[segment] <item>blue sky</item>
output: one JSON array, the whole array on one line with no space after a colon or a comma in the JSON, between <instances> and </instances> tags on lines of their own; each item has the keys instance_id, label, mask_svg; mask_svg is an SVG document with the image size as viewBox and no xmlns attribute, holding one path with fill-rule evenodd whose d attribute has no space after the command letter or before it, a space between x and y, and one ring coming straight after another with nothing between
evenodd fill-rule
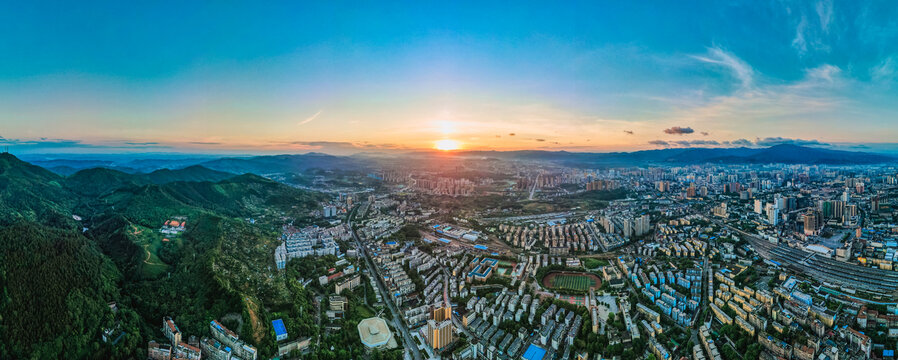
<instances>
[{"instance_id":1,"label":"blue sky","mask_svg":"<svg viewBox=\"0 0 898 360\"><path fill-rule=\"evenodd\" d=\"M898 132L898 7L890 2L778 1L680 2L487 3L483 2L387 3L340 2L261 4L230 2L195 4L155 2L150 4L26 2L0 5L0 142L22 152L135 152L272 153L319 151L342 153L389 149L430 148L435 141L450 139L469 149L561 149L579 151L610 151L689 146L757 146L787 142L861 149L891 149Z\"/></svg>"}]
</instances>

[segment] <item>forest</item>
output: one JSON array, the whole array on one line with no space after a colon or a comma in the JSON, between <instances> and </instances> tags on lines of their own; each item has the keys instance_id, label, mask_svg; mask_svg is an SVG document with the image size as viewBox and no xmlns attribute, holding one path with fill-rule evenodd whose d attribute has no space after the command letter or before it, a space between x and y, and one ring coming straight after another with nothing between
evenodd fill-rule
<instances>
[{"instance_id":1,"label":"forest","mask_svg":"<svg viewBox=\"0 0 898 360\"><path fill-rule=\"evenodd\" d=\"M0 358L145 358L147 340L159 339L162 316L172 316L185 335L208 336L208 321L225 317L243 339L258 346L261 357L275 356L276 346L271 333L269 307L282 309L285 316L301 319L312 307L302 305L312 296L292 278L268 275L281 225L305 218L326 195L284 185L256 175L235 175L198 167L141 174L128 174L106 169L89 169L64 177L5 154L0 154L0 338ZM189 224L185 232L164 239L158 230L171 217L183 217ZM295 331L314 333L313 324L306 323Z\"/></svg>"}]
</instances>

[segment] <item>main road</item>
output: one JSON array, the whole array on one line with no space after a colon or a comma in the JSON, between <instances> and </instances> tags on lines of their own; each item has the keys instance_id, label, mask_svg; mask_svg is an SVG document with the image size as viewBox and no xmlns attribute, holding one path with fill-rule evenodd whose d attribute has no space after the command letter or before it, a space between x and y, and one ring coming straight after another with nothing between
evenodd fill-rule
<instances>
[{"instance_id":1,"label":"main road","mask_svg":"<svg viewBox=\"0 0 898 360\"><path fill-rule=\"evenodd\" d=\"M394 326L401 334L405 348L409 350L413 356L415 360L424 360L409 330L404 321L401 313L394 304L392 295L388 292L378 269L370 258L367 247L363 246L361 241L352 225L352 221L358 206L349 213L347 220L355 243L361 253L373 275L376 280L377 288L382 298L389 309L392 315Z\"/></svg>"}]
</instances>

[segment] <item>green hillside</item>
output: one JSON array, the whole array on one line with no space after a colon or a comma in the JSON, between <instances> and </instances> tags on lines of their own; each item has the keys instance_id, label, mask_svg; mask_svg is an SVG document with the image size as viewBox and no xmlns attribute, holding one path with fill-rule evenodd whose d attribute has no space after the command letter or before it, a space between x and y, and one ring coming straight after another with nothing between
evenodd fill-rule
<instances>
[{"instance_id":1,"label":"green hillside","mask_svg":"<svg viewBox=\"0 0 898 360\"><path fill-rule=\"evenodd\" d=\"M154 171L150 173L139 175L149 183L158 184L163 184L175 182L186 181L196 182L207 181L215 182L224 180L236 176L233 174L209 169L200 165L196 165L173 170L169 169L162 169Z\"/></svg>"},{"instance_id":2,"label":"green hillside","mask_svg":"<svg viewBox=\"0 0 898 360\"><path fill-rule=\"evenodd\" d=\"M94 168L79 171L63 180L65 185L72 192L85 196L93 197L109 193L121 188L142 185L147 183L140 176L106 168Z\"/></svg>"},{"instance_id":3,"label":"green hillside","mask_svg":"<svg viewBox=\"0 0 898 360\"><path fill-rule=\"evenodd\" d=\"M108 169L84 170L65 178L6 154L0 156L0 281L4 287L0 299L0 358L145 358L147 341L159 337L158 328L163 316L173 316L185 333L200 336L206 333L208 320L233 313L245 319L241 336L258 345L262 354L270 357L276 348L269 332L269 305L283 309L300 298L307 302L310 295L287 285L283 277L271 276L272 253L277 244L278 229L282 223L307 216L325 196L319 193L301 190L255 175L234 176L198 167L156 173L150 181L147 174L130 174ZM176 216L187 216L187 229L182 235L165 235L158 232L163 222ZM117 339L116 345L100 341L103 330L108 328ZM218 176L226 178L220 181L179 181L186 179L205 179ZM283 316L301 317L295 310L283 310ZM79 223L72 218L73 211L85 219ZM112 312L107 303L115 301L118 311ZM255 225L244 219L256 219Z\"/></svg>"},{"instance_id":4,"label":"green hillside","mask_svg":"<svg viewBox=\"0 0 898 360\"><path fill-rule=\"evenodd\" d=\"M0 358L66 358L91 357L90 349L98 349L101 329L111 325L113 317L107 303L115 299L118 293L117 282L120 276L114 265L88 240L76 232L52 229L33 223L24 223L0 229L0 281L3 285L3 295L0 301Z\"/></svg>"},{"instance_id":5,"label":"green hillside","mask_svg":"<svg viewBox=\"0 0 898 360\"><path fill-rule=\"evenodd\" d=\"M0 226L8 225L24 221L36 221L56 227L63 227L70 228L74 226L71 216L73 208L77 201L77 197L67 190L62 184L63 178L49 171L22 161L9 153L1 153L0 158Z\"/></svg>"},{"instance_id":6,"label":"green hillside","mask_svg":"<svg viewBox=\"0 0 898 360\"><path fill-rule=\"evenodd\" d=\"M132 174L108 168L92 168L79 171L64 179L65 186L73 192L81 195L94 197L110 193L123 188L152 184L160 185L176 182L201 182L208 181L215 182L224 180L235 176L234 174L212 170L198 165L175 170L163 169L144 174Z\"/></svg>"}]
</instances>

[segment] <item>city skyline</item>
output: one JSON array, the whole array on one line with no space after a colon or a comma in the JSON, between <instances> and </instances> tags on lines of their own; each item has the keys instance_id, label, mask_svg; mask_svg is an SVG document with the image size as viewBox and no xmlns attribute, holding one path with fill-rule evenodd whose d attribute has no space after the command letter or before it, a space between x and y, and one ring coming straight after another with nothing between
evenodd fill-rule
<instances>
[{"instance_id":1,"label":"city skyline","mask_svg":"<svg viewBox=\"0 0 898 360\"><path fill-rule=\"evenodd\" d=\"M595 3L564 7L527 3L514 8L484 4L433 4L414 6L395 4L191 5L114 6L51 4L59 9L46 11L47 4L8 4L0 27L0 113L0 144L20 153L113 153L122 152L248 154L320 152L347 154L358 152L431 149L504 150L630 151L674 147L760 147L786 143L868 151L896 152L894 119L898 105L898 8L877 2L850 4L819 1L720 4L708 1L687 6L662 3L647 5Z\"/></svg>"}]
</instances>

